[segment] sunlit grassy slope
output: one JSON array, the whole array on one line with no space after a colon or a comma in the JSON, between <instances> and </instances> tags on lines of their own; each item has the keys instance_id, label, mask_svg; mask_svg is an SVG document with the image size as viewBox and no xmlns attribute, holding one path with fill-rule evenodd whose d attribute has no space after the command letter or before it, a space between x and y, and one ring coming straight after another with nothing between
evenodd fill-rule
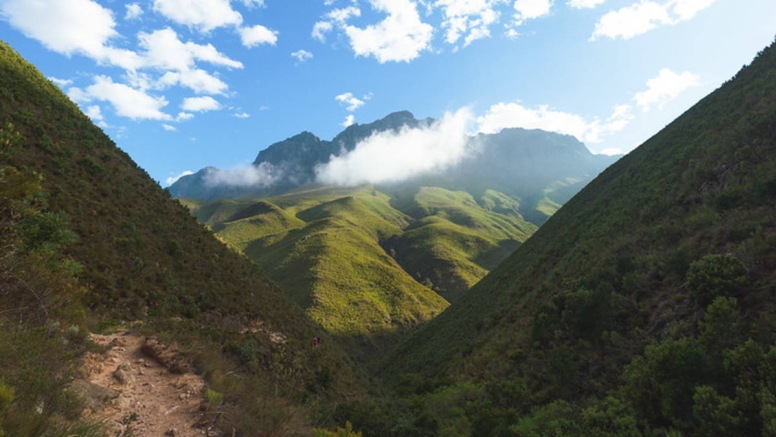
<instances>
[{"instance_id":1,"label":"sunlit grassy slope","mask_svg":"<svg viewBox=\"0 0 776 437\"><path fill-rule=\"evenodd\" d=\"M776 46L769 47L735 77L603 173L567 203L508 259L384 360L381 373L389 381L398 381L401 374L421 373L441 381L479 384L480 389L465 385L425 399L429 402L447 402L447 409L434 417L480 435L661 435L672 429L685 435L765 435L772 431L773 368L763 360L768 350L776 358L776 305ZM480 411L472 406L473 393L479 393Z\"/></svg>"},{"instance_id":2,"label":"sunlit grassy slope","mask_svg":"<svg viewBox=\"0 0 776 437\"><path fill-rule=\"evenodd\" d=\"M291 297L325 328L350 342L361 355L381 355L407 332L431 319L447 306L446 299L455 300L535 231L536 225L525 222L517 212L517 202L498 192L488 191L478 203L470 194L429 187L419 189L403 200L370 186L350 189L321 186L307 186L282 196L252 201L220 201L203 203L192 200L183 200L197 218L212 227L219 236L266 269Z\"/></svg>"}]
</instances>

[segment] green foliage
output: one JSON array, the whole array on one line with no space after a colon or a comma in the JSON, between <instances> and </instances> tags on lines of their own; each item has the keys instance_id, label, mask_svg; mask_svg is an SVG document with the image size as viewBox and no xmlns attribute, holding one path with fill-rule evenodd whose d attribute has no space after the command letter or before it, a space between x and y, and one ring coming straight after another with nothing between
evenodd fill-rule
<instances>
[{"instance_id":1,"label":"green foliage","mask_svg":"<svg viewBox=\"0 0 776 437\"><path fill-rule=\"evenodd\" d=\"M210 408L217 408L221 406L223 402L223 395L217 392L210 389L205 390L205 398Z\"/></svg>"},{"instance_id":2,"label":"green foliage","mask_svg":"<svg viewBox=\"0 0 776 437\"><path fill-rule=\"evenodd\" d=\"M652 423L664 426L685 427L691 419L693 394L696 386L711 383L713 376L709 359L701 345L691 338L683 338L676 340L670 339L655 345L648 346L642 357L637 357L625 367L623 374L625 395L643 418Z\"/></svg>"},{"instance_id":3,"label":"green foliage","mask_svg":"<svg viewBox=\"0 0 776 437\"><path fill-rule=\"evenodd\" d=\"M699 435L741 435L740 427L743 422L742 413L735 400L719 395L714 388L707 386L700 386L695 388L695 393L693 397L693 408L694 416L698 423L695 432Z\"/></svg>"},{"instance_id":4,"label":"green foliage","mask_svg":"<svg viewBox=\"0 0 776 437\"><path fill-rule=\"evenodd\" d=\"M361 437L362 433L353 431L353 426L350 422L346 422L345 428L338 427L336 431L330 431L319 429L313 429L313 437Z\"/></svg>"},{"instance_id":5,"label":"green foliage","mask_svg":"<svg viewBox=\"0 0 776 437\"><path fill-rule=\"evenodd\" d=\"M584 425L585 431L584 435L595 436L629 436L634 437L643 435L639 430L636 412L630 404L614 396L607 396L606 398L583 410L581 414L581 420Z\"/></svg>"},{"instance_id":6,"label":"green foliage","mask_svg":"<svg viewBox=\"0 0 776 437\"><path fill-rule=\"evenodd\" d=\"M14 387L6 385L3 379L0 377L0 437L4 437L6 435L3 429L3 424L4 418L9 410L14 399Z\"/></svg>"},{"instance_id":7,"label":"green foliage","mask_svg":"<svg viewBox=\"0 0 776 437\"><path fill-rule=\"evenodd\" d=\"M685 284L691 295L698 303L705 306L712 302L717 296L739 296L749 284L747 267L734 257L712 254L705 256L699 260L692 263L687 273Z\"/></svg>"}]
</instances>

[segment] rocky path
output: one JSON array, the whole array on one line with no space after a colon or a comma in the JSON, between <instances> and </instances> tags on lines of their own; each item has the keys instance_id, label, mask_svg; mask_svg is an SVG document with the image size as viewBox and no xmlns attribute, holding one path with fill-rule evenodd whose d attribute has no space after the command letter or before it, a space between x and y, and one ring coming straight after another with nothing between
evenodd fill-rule
<instances>
[{"instance_id":1,"label":"rocky path","mask_svg":"<svg viewBox=\"0 0 776 437\"><path fill-rule=\"evenodd\" d=\"M75 381L74 386L86 399L88 408L83 415L106 421L112 435L142 437L190 437L207 435L206 426L202 421L204 413L200 410L204 400L202 379L191 371L186 364L178 359L175 351L143 336L122 331L109 335L91 335L94 342L108 348L103 354L90 353L85 357L82 375L83 379Z\"/></svg>"}]
</instances>

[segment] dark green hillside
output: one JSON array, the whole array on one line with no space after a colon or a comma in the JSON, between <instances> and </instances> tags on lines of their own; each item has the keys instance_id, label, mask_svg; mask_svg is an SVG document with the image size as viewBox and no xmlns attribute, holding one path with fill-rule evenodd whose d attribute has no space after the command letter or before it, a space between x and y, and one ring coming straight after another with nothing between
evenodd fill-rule
<instances>
[{"instance_id":1,"label":"dark green hillside","mask_svg":"<svg viewBox=\"0 0 776 437\"><path fill-rule=\"evenodd\" d=\"M386 381L397 381L400 375L419 373L436 377L436 385L421 385L405 375L399 393L417 393L438 430L446 429L454 435L680 435L772 435L776 430L776 231L776 49L774 43L731 80L607 170L576 195L506 261L383 362ZM380 424L361 415L371 406L342 411L359 427L379 429Z\"/></svg>"},{"instance_id":2,"label":"dark green hillside","mask_svg":"<svg viewBox=\"0 0 776 437\"><path fill-rule=\"evenodd\" d=\"M200 225L179 202L175 201L105 135L55 86L5 44L0 44L0 123L20 135L20 145L6 163L9 167L38 172L41 178L47 210L61 215L78 240L64 248L64 256L81 266L78 280L86 290L78 296L85 309L86 319L93 328L104 329L128 321L141 321L143 329L168 339L177 339L213 380L214 388L227 392L227 399L236 400L236 386L225 383L223 374L238 365L245 371L244 387L257 387L252 396L259 396L260 380L271 386L273 366L306 363L293 368L293 377L276 383L289 388L281 393L296 398L307 387L315 390L316 371L338 371L338 377L331 385L331 396L360 393L344 356L333 344L313 356L308 340L321 331L300 309L281 295L272 281L248 260L217 240L211 232ZM290 340L280 347L270 341L268 332L283 332ZM255 333L241 334L246 328L259 324L265 328ZM228 366L225 357L234 360Z\"/></svg>"}]
</instances>

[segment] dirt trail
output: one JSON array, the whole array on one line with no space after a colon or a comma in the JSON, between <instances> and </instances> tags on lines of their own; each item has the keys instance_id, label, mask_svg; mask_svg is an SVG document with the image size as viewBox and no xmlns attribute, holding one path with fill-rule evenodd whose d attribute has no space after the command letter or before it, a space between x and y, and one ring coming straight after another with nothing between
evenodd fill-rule
<instances>
[{"instance_id":1,"label":"dirt trail","mask_svg":"<svg viewBox=\"0 0 776 437\"><path fill-rule=\"evenodd\" d=\"M92 395L91 409L84 410L84 415L103 420L110 429L113 436L160 437L164 436L185 437L206 436L205 424L200 423L204 414L199 410L204 400L202 379L187 369L166 365L181 374L173 373L154 359L144 354L142 350L147 341L146 337L137 334L120 331L110 335L92 334L92 341L109 349L103 354L90 353L85 357L82 375L84 380L92 384L80 383L97 395Z\"/></svg>"}]
</instances>

